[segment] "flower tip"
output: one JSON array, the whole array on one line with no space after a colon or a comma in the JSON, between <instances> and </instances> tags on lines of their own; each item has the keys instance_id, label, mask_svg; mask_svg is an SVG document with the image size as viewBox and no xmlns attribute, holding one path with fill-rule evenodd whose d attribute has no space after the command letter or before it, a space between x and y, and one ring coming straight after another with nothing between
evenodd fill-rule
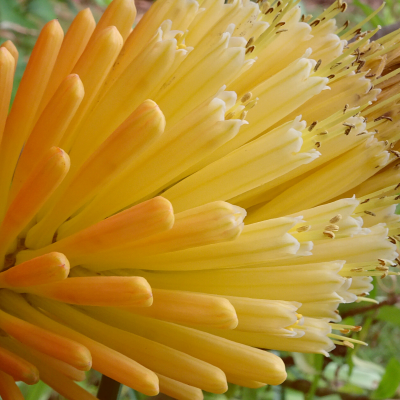
<instances>
[{"instance_id":1,"label":"flower tip","mask_svg":"<svg viewBox=\"0 0 400 400\"><path fill-rule=\"evenodd\" d=\"M238 325L239 321L234 307L228 299L222 298L215 298L214 306L216 307L218 314L218 325L214 327L221 329L229 329L227 330L235 329Z\"/></svg>"},{"instance_id":2,"label":"flower tip","mask_svg":"<svg viewBox=\"0 0 400 400\"><path fill-rule=\"evenodd\" d=\"M63 83L66 85L64 87L66 91L66 94L71 94L73 98L74 97L78 99L83 99L85 93L84 88L84 86L78 74L69 74L65 79Z\"/></svg>"},{"instance_id":3,"label":"flower tip","mask_svg":"<svg viewBox=\"0 0 400 400\"><path fill-rule=\"evenodd\" d=\"M153 301L153 295L152 290L150 285L146 279L142 277L125 277L125 281L131 288L132 294L134 298L134 306L141 306L148 307L152 305ZM126 289L128 293L129 291L128 286Z\"/></svg>"},{"instance_id":4,"label":"flower tip","mask_svg":"<svg viewBox=\"0 0 400 400\"><path fill-rule=\"evenodd\" d=\"M77 352L77 358L78 358L75 365L74 366L78 369L82 371L88 371L91 369L92 365L92 357L90 352L86 347L82 346L81 347Z\"/></svg>"},{"instance_id":5,"label":"flower tip","mask_svg":"<svg viewBox=\"0 0 400 400\"><path fill-rule=\"evenodd\" d=\"M151 371L150 370L146 377L142 377L142 383L141 381L142 386L141 391L144 394L148 396L154 396L158 395L160 391L159 386L159 380L156 374Z\"/></svg>"},{"instance_id":6,"label":"flower tip","mask_svg":"<svg viewBox=\"0 0 400 400\"><path fill-rule=\"evenodd\" d=\"M0 66L3 66L7 68L13 69L15 66L15 59L12 53L5 47L0 47Z\"/></svg>"},{"instance_id":7,"label":"flower tip","mask_svg":"<svg viewBox=\"0 0 400 400\"><path fill-rule=\"evenodd\" d=\"M53 19L44 25L44 26L41 32L49 35L54 35L54 37L60 36L62 37L64 36L64 32L58 20L59 19Z\"/></svg>"},{"instance_id":8,"label":"flower tip","mask_svg":"<svg viewBox=\"0 0 400 400\"><path fill-rule=\"evenodd\" d=\"M208 383L208 387L203 389L209 392L217 394L221 394L225 393L228 389L228 385L225 373L222 370L218 369L214 376L214 380L209 382Z\"/></svg>"},{"instance_id":9,"label":"flower tip","mask_svg":"<svg viewBox=\"0 0 400 400\"><path fill-rule=\"evenodd\" d=\"M33 385L39 382L40 379L39 372L36 367L32 366L32 368L28 371L24 372L22 376L22 381L27 384L29 385Z\"/></svg>"},{"instance_id":10,"label":"flower tip","mask_svg":"<svg viewBox=\"0 0 400 400\"><path fill-rule=\"evenodd\" d=\"M152 100L148 99L143 102L138 108L139 113L144 115L148 124L149 124L155 128L154 134L158 136L160 134L164 131L166 123L165 117L163 113L159 107L157 103Z\"/></svg>"},{"instance_id":11,"label":"flower tip","mask_svg":"<svg viewBox=\"0 0 400 400\"><path fill-rule=\"evenodd\" d=\"M175 220L173 206L170 201L165 198L161 196L157 196L151 200L153 203L154 210L155 208L158 212L164 216L164 222L167 228L168 229L172 228L173 225Z\"/></svg>"},{"instance_id":12,"label":"flower tip","mask_svg":"<svg viewBox=\"0 0 400 400\"><path fill-rule=\"evenodd\" d=\"M98 40L102 42L108 42L111 47L114 43L114 45L118 47L122 47L123 39L117 27L115 26L109 26L105 28L99 33L99 35Z\"/></svg>"}]
</instances>

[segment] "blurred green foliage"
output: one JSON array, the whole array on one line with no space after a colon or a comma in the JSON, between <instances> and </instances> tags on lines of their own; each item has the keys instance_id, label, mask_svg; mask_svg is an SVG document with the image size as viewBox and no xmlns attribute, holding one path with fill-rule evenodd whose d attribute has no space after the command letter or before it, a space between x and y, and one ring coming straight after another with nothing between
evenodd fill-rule
<instances>
[{"instance_id":1,"label":"blurred green foliage","mask_svg":"<svg viewBox=\"0 0 400 400\"><path fill-rule=\"evenodd\" d=\"M400 307L400 289L395 280L390 288L385 287L379 280L375 280L376 288L370 297L383 301L389 301L391 305L376 308L369 303L345 305L340 312L352 315L344 320L343 324L361 325L365 328L359 333L352 333L353 337L370 343L368 348L357 345L353 350L346 348L338 348L332 353L330 358L325 358L320 355L281 353L287 366L288 378L284 385L277 387L270 386L257 389L249 389L230 384L228 392L222 395L205 394L205 400L310 400L314 399L333 400L373 400L400 399ZM43 25L51 19L58 18L63 27L67 27L80 9L90 6L97 18L111 0L0 0L0 43L11 39L18 48L20 55L16 74L15 93L38 34ZM367 28L390 25L400 20L400 0L386 0L387 4L383 11L369 22ZM40 383L34 386L19 384L26 400L63 400L60 396L44 383ZM353 0L349 5L350 10L345 16L354 25L361 21L374 10L373 6L359 0ZM97 393L101 375L95 371L89 371L87 375L87 379L79 384L93 394ZM119 400L137 400L152 399L123 386L120 391ZM310 8L307 13L319 14L323 7L308 0L302 5Z\"/></svg>"}]
</instances>

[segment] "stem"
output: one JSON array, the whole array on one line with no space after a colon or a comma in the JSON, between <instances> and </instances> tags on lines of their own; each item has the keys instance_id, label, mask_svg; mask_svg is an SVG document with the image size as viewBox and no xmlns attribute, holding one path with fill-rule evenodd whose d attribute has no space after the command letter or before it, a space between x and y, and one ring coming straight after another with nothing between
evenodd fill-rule
<instances>
[{"instance_id":1,"label":"stem","mask_svg":"<svg viewBox=\"0 0 400 400\"><path fill-rule=\"evenodd\" d=\"M120 383L104 375L103 374L100 384L97 396L99 400L117 400L121 387Z\"/></svg>"},{"instance_id":2,"label":"stem","mask_svg":"<svg viewBox=\"0 0 400 400\"><path fill-rule=\"evenodd\" d=\"M312 384L306 397L306 400L313 400L316 392L321 375L323 367L323 355L317 354L319 355L315 355L315 365L316 373L313 380Z\"/></svg>"},{"instance_id":3,"label":"stem","mask_svg":"<svg viewBox=\"0 0 400 400\"><path fill-rule=\"evenodd\" d=\"M393 305L400 301L400 296L391 296L386 300L378 304L375 304L363 307L357 307L346 312L341 313L341 316L343 320L347 317L358 315L369 311L378 309L386 305Z\"/></svg>"}]
</instances>

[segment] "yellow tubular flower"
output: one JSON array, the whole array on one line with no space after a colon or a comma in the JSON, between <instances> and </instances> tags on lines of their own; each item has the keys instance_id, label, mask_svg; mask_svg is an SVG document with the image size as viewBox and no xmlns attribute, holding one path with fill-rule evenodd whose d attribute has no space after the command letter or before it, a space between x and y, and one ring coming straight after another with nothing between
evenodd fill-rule
<instances>
[{"instance_id":1,"label":"yellow tubular flower","mask_svg":"<svg viewBox=\"0 0 400 400\"><path fill-rule=\"evenodd\" d=\"M34 384L41 379L65 397L75 400L96 398L74 382L83 380L89 367L151 397L161 392L179 400L202 400L202 390L223 394L229 382L252 388L280 384L287 378L283 361L269 350L327 354L337 345L366 344L338 334L362 328L340 325L340 303L368 301L372 278L399 274L391 269L399 263L400 217L394 213L399 202L400 159L400 32L394 32L376 41L370 40L376 31L362 32L365 21L353 27L336 27L335 16L346 9L346 4L337 0L319 16L302 16L296 0L252 2L248 0L157 0L133 30L136 10L133 0L113 0L97 24L88 8L78 14L65 35L57 20L46 23L38 39L11 107L10 100L18 52L10 40L0 45L0 394L1 398L23 399L15 381Z\"/></svg>"}]
</instances>

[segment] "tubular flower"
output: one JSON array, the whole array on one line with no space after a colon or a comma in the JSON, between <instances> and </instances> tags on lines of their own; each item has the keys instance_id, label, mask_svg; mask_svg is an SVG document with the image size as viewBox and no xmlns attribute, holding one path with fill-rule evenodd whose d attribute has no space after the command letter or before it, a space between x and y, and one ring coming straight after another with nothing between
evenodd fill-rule
<instances>
[{"instance_id":1,"label":"tubular flower","mask_svg":"<svg viewBox=\"0 0 400 400\"><path fill-rule=\"evenodd\" d=\"M399 263L400 217L394 213L399 200L400 116L400 32L394 32L376 41L370 41L376 31L362 31L363 25L336 27L335 16L347 7L339 0L317 17L302 16L296 1L202 0L157 0L132 31L136 12L133 0L114 0L96 25L89 9L80 12L65 35L56 19L46 24L39 36L9 113L12 84L18 53L11 41L0 46L0 396L21 399L15 380L33 384L41 379L68 399L95 399L76 384L90 367L151 397L160 391L180 400L202 399L202 390L223 394L229 382L253 388L280 384L286 379L285 365L277 355L262 349L328 354L337 344L351 347L356 340L344 336L362 327L340 325L339 304L367 300L372 277L398 274L391 269Z\"/></svg>"}]
</instances>

